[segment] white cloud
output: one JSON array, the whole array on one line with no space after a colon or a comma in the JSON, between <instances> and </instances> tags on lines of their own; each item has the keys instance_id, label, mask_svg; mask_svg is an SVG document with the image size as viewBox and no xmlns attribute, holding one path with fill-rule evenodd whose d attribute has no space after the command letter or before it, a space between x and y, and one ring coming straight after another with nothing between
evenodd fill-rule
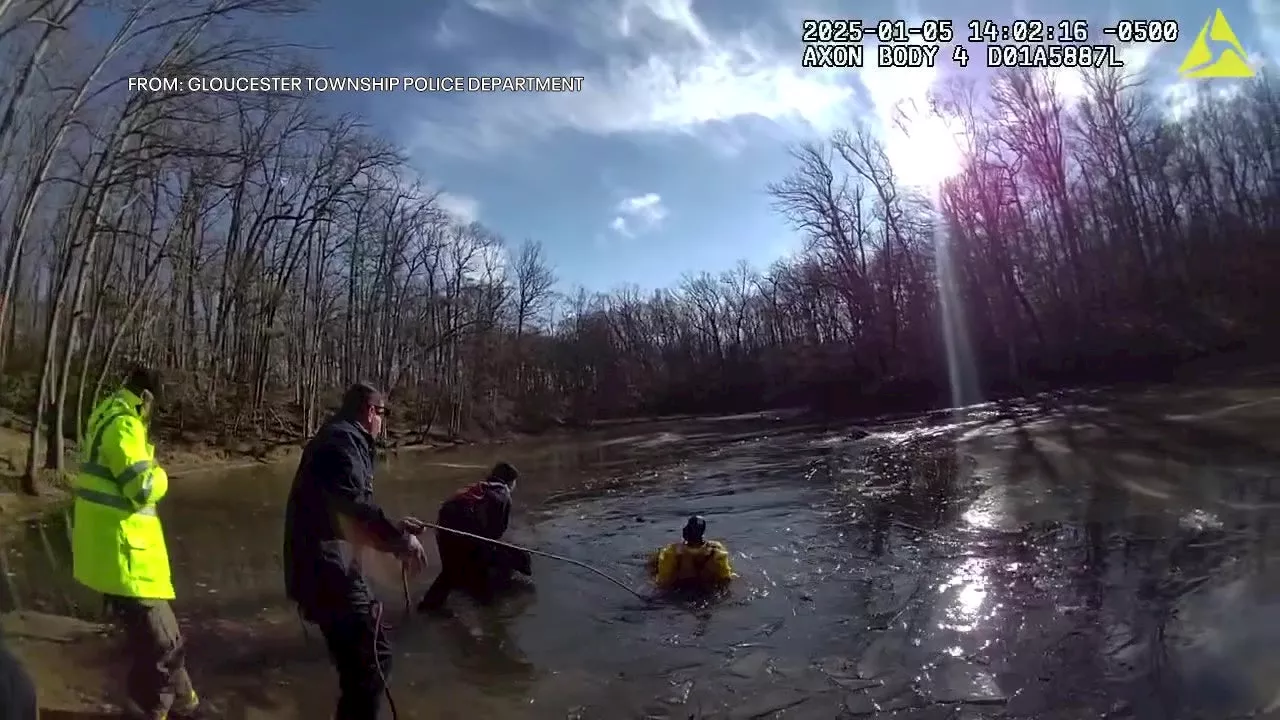
<instances>
[{"instance_id":1,"label":"white cloud","mask_svg":"<svg viewBox=\"0 0 1280 720\"><path fill-rule=\"evenodd\" d=\"M1165 110L1169 116L1175 119L1182 119L1192 112L1198 107L1208 103L1229 101L1239 95L1244 87L1242 81L1218 83L1181 82L1168 85L1163 88L1161 94L1166 104Z\"/></svg>"},{"instance_id":2,"label":"white cloud","mask_svg":"<svg viewBox=\"0 0 1280 720\"><path fill-rule=\"evenodd\" d=\"M660 196L654 192L623 199L616 207L617 214L609 225L613 231L627 237L633 237L658 227L668 214Z\"/></svg>"},{"instance_id":3,"label":"white cloud","mask_svg":"<svg viewBox=\"0 0 1280 720\"><path fill-rule=\"evenodd\" d=\"M717 33L700 21L689 0L587 0L572 4L557 0L466 0L471 9L567 36L566 47L583 48L606 58L598 67L533 67L496 63L479 71L491 74L521 74L579 75L585 77L582 92L557 94L496 94L451 98L457 102L417 127L417 143L437 151L455 154L490 152L566 129L597 135L624 133L692 133L713 124L750 116L826 130L847 119L854 92L843 74L800 68L798 46L781 49L766 42L764 32Z\"/></svg>"},{"instance_id":4,"label":"white cloud","mask_svg":"<svg viewBox=\"0 0 1280 720\"><path fill-rule=\"evenodd\" d=\"M505 246L496 244L483 247L480 251L480 257L476 263L472 276L478 278L500 280L505 279L510 265L509 251Z\"/></svg>"},{"instance_id":5,"label":"white cloud","mask_svg":"<svg viewBox=\"0 0 1280 720\"><path fill-rule=\"evenodd\" d=\"M469 72L499 75L584 75L583 92L556 94L512 93L450 96L445 102L432 97L409 142L416 147L453 155L488 155L515 152L557 132L568 130L599 136L638 133L694 134L711 148L731 155L744 141L729 121L753 116L774 122L790 140L798 134L825 134L852 121L862 107L853 87L861 80L892 163L907 183L934 184L961 153L953 133L939 119L930 117L928 95L940 75L937 69L866 69L856 74L800 68L797 38L799 15L830 16L836 8L833 0L807 0L777 4L777 14L749 28L730 31L707 25L689 0L457 0L440 20L441 43L460 27L475 28L478 18L497 18L558 36L561 60L556 65L514 64L498 57ZM1153 70L1177 50L1135 44L1120 49L1129 73ZM1266 37L1280 38L1276 0L1249 0ZM1066 70L1055 74L1057 91L1069 103L1079 98L1086 87L1080 74ZM899 1L894 14L912 21L923 17L919 3ZM920 118L905 134L895 126L898 107ZM610 225L616 233L637 232L631 219L620 211ZM944 51L937 63L940 68L952 66ZM874 64L873 44L867 44L868 63ZM593 55L595 62L563 59ZM786 31L772 26L783 21ZM957 36L968 31L956 26Z\"/></svg>"},{"instance_id":6,"label":"white cloud","mask_svg":"<svg viewBox=\"0 0 1280 720\"><path fill-rule=\"evenodd\" d=\"M500 280L505 277L510 264L509 253L505 245L500 239L482 232L477 234L469 228L456 228L446 236L446 250L442 262L444 272L451 273L460 271L463 276L476 281Z\"/></svg>"},{"instance_id":7,"label":"white cloud","mask_svg":"<svg viewBox=\"0 0 1280 720\"><path fill-rule=\"evenodd\" d=\"M592 50L615 50L620 41L639 39L668 41L683 39L706 45L712 42L703 24L693 11L689 0L587 0L575 3L565 3L554 0L461 0L470 9L516 23L534 25L566 35L579 44Z\"/></svg>"},{"instance_id":8,"label":"white cloud","mask_svg":"<svg viewBox=\"0 0 1280 720\"><path fill-rule=\"evenodd\" d=\"M440 192L436 200L438 206L460 223L465 224L478 221L480 214L480 204L478 200L469 196L446 192Z\"/></svg>"},{"instance_id":9,"label":"white cloud","mask_svg":"<svg viewBox=\"0 0 1280 720\"><path fill-rule=\"evenodd\" d=\"M431 36L431 41L438 47L442 49L455 49L467 44L469 39L466 33L450 21L441 18Z\"/></svg>"}]
</instances>

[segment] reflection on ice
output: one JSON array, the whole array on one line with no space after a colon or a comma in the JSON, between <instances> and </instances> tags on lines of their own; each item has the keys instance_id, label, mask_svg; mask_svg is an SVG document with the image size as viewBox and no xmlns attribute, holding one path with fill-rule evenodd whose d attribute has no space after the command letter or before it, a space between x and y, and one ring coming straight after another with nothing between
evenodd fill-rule
<instances>
[{"instance_id":1,"label":"reflection on ice","mask_svg":"<svg viewBox=\"0 0 1280 720\"><path fill-rule=\"evenodd\" d=\"M969 527L982 530L988 530L1000 528L1005 518L1005 496L1002 487L990 487L962 513L962 519Z\"/></svg>"},{"instance_id":2,"label":"reflection on ice","mask_svg":"<svg viewBox=\"0 0 1280 720\"><path fill-rule=\"evenodd\" d=\"M941 628L964 632L973 632L984 617L983 608L988 592L988 579L986 573L985 560L971 558L960 564L949 578L937 587L941 595L954 594L954 599L946 609ZM994 614L988 611L986 617Z\"/></svg>"},{"instance_id":3,"label":"reflection on ice","mask_svg":"<svg viewBox=\"0 0 1280 720\"><path fill-rule=\"evenodd\" d=\"M1223 528L1223 524L1217 515L1200 509L1195 509L1183 516L1179 520L1179 525L1185 529L1202 531L1213 529L1215 530Z\"/></svg>"}]
</instances>

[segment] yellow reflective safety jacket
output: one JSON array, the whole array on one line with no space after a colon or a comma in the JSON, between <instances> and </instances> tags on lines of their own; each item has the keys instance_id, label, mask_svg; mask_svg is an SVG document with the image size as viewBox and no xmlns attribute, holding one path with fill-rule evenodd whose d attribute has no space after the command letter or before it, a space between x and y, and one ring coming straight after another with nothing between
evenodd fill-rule
<instances>
[{"instance_id":1,"label":"yellow reflective safety jacket","mask_svg":"<svg viewBox=\"0 0 1280 720\"><path fill-rule=\"evenodd\" d=\"M141 397L123 388L98 405L89 418L81 451L81 466L74 485L74 516L72 541L74 579L97 592L118 596L169 600L175 598L166 543L155 505L168 491L168 474L157 464L144 421L140 414Z\"/></svg>"},{"instance_id":2,"label":"yellow reflective safety jacket","mask_svg":"<svg viewBox=\"0 0 1280 720\"><path fill-rule=\"evenodd\" d=\"M727 549L719 541L707 541L699 545L690 545L686 543L674 543L663 548L650 560L650 570L655 576L655 584L664 589L684 588L711 589L726 583L735 577Z\"/></svg>"}]
</instances>

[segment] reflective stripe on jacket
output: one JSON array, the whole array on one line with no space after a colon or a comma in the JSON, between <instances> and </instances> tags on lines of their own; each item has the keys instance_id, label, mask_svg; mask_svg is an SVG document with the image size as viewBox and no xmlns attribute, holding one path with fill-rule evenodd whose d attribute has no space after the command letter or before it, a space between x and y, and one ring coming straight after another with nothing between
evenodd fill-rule
<instances>
[{"instance_id":1,"label":"reflective stripe on jacket","mask_svg":"<svg viewBox=\"0 0 1280 720\"><path fill-rule=\"evenodd\" d=\"M142 400L130 391L122 389L99 404L90 415L81 452L81 465L74 484L74 518L72 535L73 573L77 581L103 594L166 600L175 598L166 543L155 505L168 492L168 475L155 461L154 448L147 440L147 430L139 411Z\"/></svg>"},{"instance_id":2,"label":"reflective stripe on jacket","mask_svg":"<svg viewBox=\"0 0 1280 720\"><path fill-rule=\"evenodd\" d=\"M671 588L689 586L712 587L728 582L735 576L731 566L727 550L719 541L708 541L696 546L683 543L674 543L661 549L656 556L655 581L662 588Z\"/></svg>"}]
</instances>

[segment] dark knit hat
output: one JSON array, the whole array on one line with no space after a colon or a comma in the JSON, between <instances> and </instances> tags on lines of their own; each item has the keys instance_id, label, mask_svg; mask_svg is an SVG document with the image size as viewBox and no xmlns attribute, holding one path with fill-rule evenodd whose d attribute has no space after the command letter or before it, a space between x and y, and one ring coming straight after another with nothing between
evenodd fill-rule
<instances>
[{"instance_id":1,"label":"dark knit hat","mask_svg":"<svg viewBox=\"0 0 1280 720\"><path fill-rule=\"evenodd\" d=\"M149 392L154 397L160 397L162 386L162 378L159 370L139 364L131 368L124 385L127 388L136 393Z\"/></svg>"},{"instance_id":2,"label":"dark knit hat","mask_svg":"<svg viewBox=\"0 0 1280 720\"><path fill-rule=\"evenodd\" d=\"M685 541L691 543L699 543L703 541L706 529L706 521L702 516L694 515L689 518L683 529L682 534Z\"/></svg>"},{"instance_id":3,"label":"dark knit hat","mask_svg":"<svg viewBox=\"0 0 1280 720\"><path fill-rule=\"evenodd\" d=\"M509 463L504 461L496 463L489 474L489 479L493 481L501 482L509 486L513 484L518 479L519 475L518 471Z\"/></svg>"}]
</instances>

